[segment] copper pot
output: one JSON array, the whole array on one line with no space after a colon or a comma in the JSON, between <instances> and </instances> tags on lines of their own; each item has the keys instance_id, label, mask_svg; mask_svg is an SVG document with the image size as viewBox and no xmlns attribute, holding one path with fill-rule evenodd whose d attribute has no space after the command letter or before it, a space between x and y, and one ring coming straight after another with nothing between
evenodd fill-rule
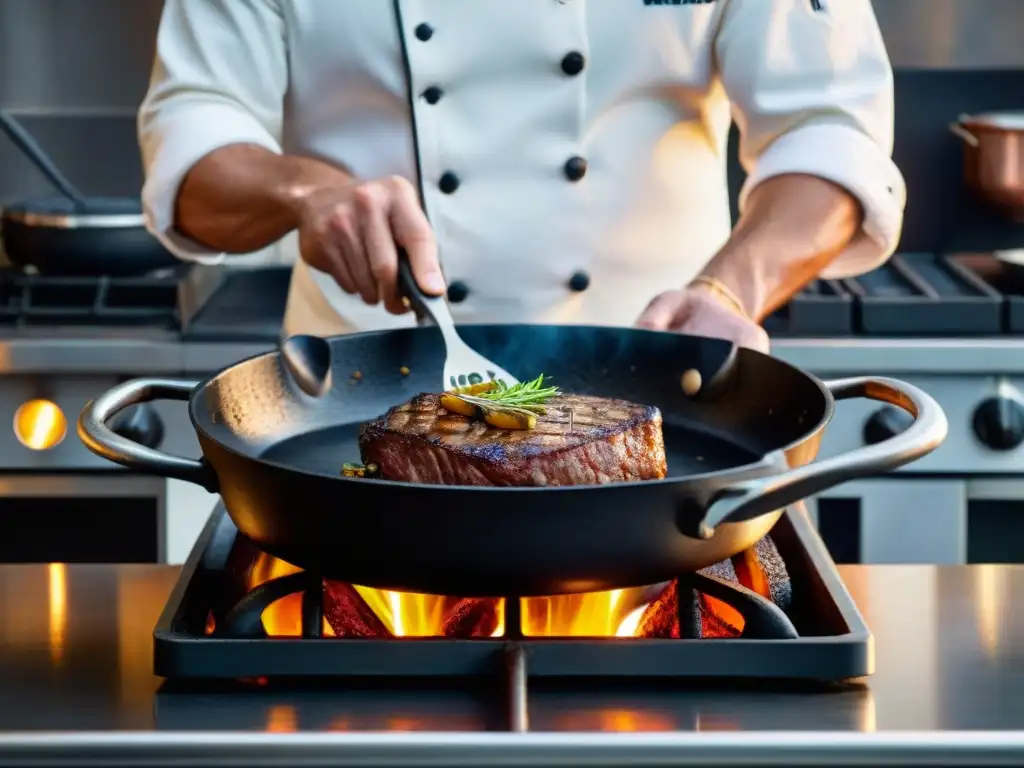
<instances>
[{"instance_id":1,"label":"copper pot","mask_svg":"<svg viewBox=\"0 0 1024 768\"><path fill-rule=\"evenodd\" d=\"M964 141L963 172L966 185L982 199L1006 212L1016 220L1024 221L1024 112L995 112L972 116L962 114L956 123L950 124L950 130Z\"/></svg>"}]
</instances>

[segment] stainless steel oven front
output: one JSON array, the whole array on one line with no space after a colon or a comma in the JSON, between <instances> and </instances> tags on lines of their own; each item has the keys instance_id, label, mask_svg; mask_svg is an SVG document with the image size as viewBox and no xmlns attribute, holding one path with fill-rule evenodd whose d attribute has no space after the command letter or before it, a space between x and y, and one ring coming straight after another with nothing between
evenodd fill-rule
<instances>
[{"instance_id":1,"label":"stainless steel oven front","mask_svg":"<svg viewBox=\"0 0 1024 768\"><path fill-rule=\"evenodd\" d=\"M941 563L1024 562L1024 376L907 374L892 374L927 390L942 406L950 423L946 443L929 456L891 475L842 485L814 499L808 506L835 558L841 562L888 563ZM898 415L865 403L841 403L823 439L822 455L828 455L877 438L900 427Z\"/></svg>"}]
</instances>

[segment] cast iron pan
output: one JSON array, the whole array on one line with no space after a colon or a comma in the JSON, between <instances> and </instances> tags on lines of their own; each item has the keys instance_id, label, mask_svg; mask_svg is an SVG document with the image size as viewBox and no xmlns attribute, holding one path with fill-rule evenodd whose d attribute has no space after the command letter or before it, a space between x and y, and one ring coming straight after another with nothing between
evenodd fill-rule
<instances>
[{"instance_id":1,"label":"cast iron pan","mask_svg":"<svg viewBox=\"0 0 1024 768\"><path fill-rule=\"evenodd\" d=\"M663 414L670 477L662 481L561 488L495 488L432 486L339 476L343 461L359 461L358 425L420 392L439 390L444 351L437 328L417 328L320 339L301 337L272 352L238 363L204 382L140 378L120 385L85 407L78 432L89 449L127 467L192 482L221 493L236 526L261 548L287 561L335 579L379 588L463 596L549 595L657 583L722 560L755 544L770 528L785 505L849 479L887 471L928 453L944 439L947 423L935 400L913 387L893 380L869 377L825 383L777 359L718 340L632 329L571 326L502 325L459 328L468 344L522 378L545 372L567 391L606 395L659 406ZM865 397L899 406L915 415L915 423L898 437L811 464L835 399ZM107 421L126 406L161 398L190 400L189 411L205 457L199 461L166 455L112 433ZM680 387L680 376L690 368L719 383L704 397L688 397Z\"/></svg>"},{"instance_id":2,"label":"cast iron pan","mask_svg":"<svg viewBox=\"0 0 1024 768\"><path fill-rule=\"evenodd\" d=\"M104 198L84 196L59 170L52 160L12 116L0 112L0 128L22 152L60 192L60 196L19 202L5 206L1 217L3 246L8 260L16 266L33 268L41 274L65 276L120 276L139 275L177 266L178 262L145 228L141 201L136 198Z\"/></svg>"}]
</instances>

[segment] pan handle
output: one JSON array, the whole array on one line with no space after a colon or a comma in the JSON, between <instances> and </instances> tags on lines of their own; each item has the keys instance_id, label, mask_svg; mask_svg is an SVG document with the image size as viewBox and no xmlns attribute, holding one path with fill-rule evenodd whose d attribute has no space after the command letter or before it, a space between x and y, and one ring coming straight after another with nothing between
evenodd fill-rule
<instances>
[{"instance_id":1,"label":"pan handle","mask_svg":"<svg viewBox=\"0 0 1024 768\"><path fill-rule=\"evenodd\" d=\"M971 147L977 148L980 144L980 140L961 123L966 118L961 115L961 121L952 123L948 126L950 131Z\"/></svg>"},{"instance_id":2,"label":"pan handle","mask_svg":"<svg viewBox=\"0 0 1024 768\"><path fill-rule=\"evenodd\" d=\"M140 378L124 382L112 388L86 405L79 418L77 429L79 437L90 451L117 464L135 470L193 483L215 493L218 489L217 476L207 462L167 454L132 441L114 432L109 426L110 420L119 412L131 406L160 399L187 401L200 382L186 380L151 378Z\"/></svg>"},{"instance_id":3,"label":"pan handle","mask_svg":"<svg viewBox=\"0 0 1024 768\"><path fill-rule=\"evenodd\" d=\"M943 410L934 399L916 387L894 379L875 377L857 377L824 382L836 401L861 398L883 402L902 408L914 417L913 423L903 432L887 440L778 474L741 481L721 489L715 494L695 532L698 538L711 538L716 527L723 523L749 520L785 507L805 498L850 480L887 472L909 463L929 453L939 446L946 437L948 426Z\"/></svg>"}]
</instances>

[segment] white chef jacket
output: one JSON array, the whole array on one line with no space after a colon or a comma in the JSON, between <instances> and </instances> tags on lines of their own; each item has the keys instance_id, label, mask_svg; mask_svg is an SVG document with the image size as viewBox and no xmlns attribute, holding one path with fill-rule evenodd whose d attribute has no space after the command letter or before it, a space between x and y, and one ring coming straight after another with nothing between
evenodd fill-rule
<instances>
[{"instance_id":1,"label":"white chef jacket","mask_svg":"<svg viewBox=\"0 0 1024 768\"><path fill-rule=\"evenodd\" d=\"M890 158L893 136L893 74L869 0L343 0L165 0L151 87L140 111L139 130L147 176L143 197L150 228L180 258L209 263L224 258L173 230L175 200L181 180L199 158L224 145L249 142L273 151L318 157L342 165L362 180L397 175L422 181L424 205L436 235L456 322L535 322L631 325L655 294L683 286L701 270L730 233L725 151L731 118L741 129L741 159L749 175L740 198L765 179L787 173L811 174L833 181L857 196L865 212L863 232L827 271L827 277L849 276L875 267L893 251L901 230L906 186ZM296 260L285 330L323 334L412 324L343 293L331 278ZM403 37L412 78L408 88L402 52Z\"/></svg>"}]
</instances>

